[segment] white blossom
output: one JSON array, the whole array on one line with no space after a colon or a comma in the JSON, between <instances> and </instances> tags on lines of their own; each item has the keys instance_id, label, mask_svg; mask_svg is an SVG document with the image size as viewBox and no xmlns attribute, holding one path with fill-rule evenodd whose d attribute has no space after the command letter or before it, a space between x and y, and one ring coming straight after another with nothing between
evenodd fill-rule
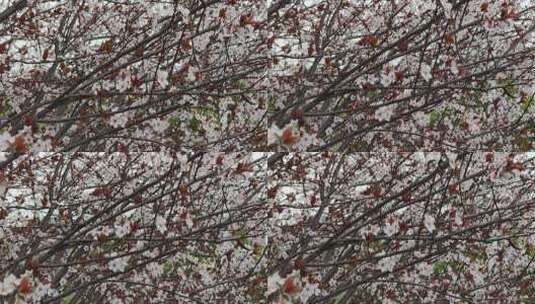
<instances>
[{"instance_id":1,"label":"white blossom","mask_svg":"<svg viewBox=\"0 0 535 304\"><path fill-rule=\"evenodd\" d=\"M427 277L432 274L433 270L433 266L426 262L421 262L423 263L418 263L416 266L416 268L420 275Z\"/></svg>"},{"instance_id":2,"label":"white blossom","mask_svg":"<svg viewBox=\"0 0 535 304\"><path fill-rule=\"evenodd\" d=\"M434 217L428 214L426 214L424 218L424 224L427 229L429 232L433 232L435 229L435 221Z\"/></svg>"},{"instance_id":3,"label":"white blossom","mask_svg":"<svg viewBox=\"0 0 535 304\"><path fill-rule=\"evenodd\" d=\"M378 263L378 265L382 272L391 272L394 268L396 264L397 264L401 257L400 255L394 255L396 256L391 256L382 258Z\"/></svg>"},{"instance_id":4,"label":"white blossom","mask_svg":"<svg viewBox=\"0 0 535 304\"><path fill-rule=\"evenodd\" d=\"M164 70L158 70L157 73L157 80L161 87L165 88L168 84L168 72Z\"/></svg>"},{"instance_id":5,"label":"white blossom","mask_svg":"<svg viewBox=\"0 0 535 304\"><path fill-rule=\"evenodd\" d=\"M17 279L13 274L8 274L0 284L0 296L5 296L9 294L15 290L19 284L21 279Z\"/></svg>"},{"instance_id":6,"label":"white blossom","mask_svg":"<svg viewBox=\"0 0 535 304\"><path fill-rule=\"evenodd\" d=\"M385 106L382 106L378 108L375 112L375 118L380 121L389 121L393 115L394 111L394 105L389 105Z\"/></svg>"},{"instance_id":7,"label":"white blossom","mask_svg":"<svg viewBox=\"0 0 535 304\"><path fill-rule=\"evenodd\" d=\"M130 230L129 224L124 224L122 225L116 225L115 229L115 233L117 236L121 238L128 234Z\"/></svg>"},{"instance_id":8,"label":"white blossom","mask_svg":"<svg viewBox=\"0 0 535 304\"><path fill-rule=\"evenodd\" d=\"M302 303L307 303L308 299L313 296L316 296L321 294L321 290L319 289L317 284L313 284L306 282L308 283L305 283L299 297Z\"/></svg>"},{"instance_id":9,"label":"white blossom","mask_svg":"<svg viewBox=\"0 0 535 304\"><path fill-rule=\"evenodd\" d=\"M394 234L398 232L399 227L397 221L396 221L392 223L388 222L385 224L385 228L383 230L385 234L389 237L393 236Z\"/></svg>"},{"instance_id":10,"label":"white blossom","mask_svg":"<svg viewBox=\"0 0 535 304\"><path fill-rule=\"evenodd\" d=\"M167 231L166 222L166 221L162 216L158 215L157 214L155 221L156 228L163 234L164 233Z\"/></svg>"},{"instance_id":11,"label":"white blossom","mask_svg":"<svg viewBox=\"0 0 535 304\"><path fill-rule=\"evenodd\" d=\"M147 264L147 270L150 275L155 278L158 277L160 277L163 273L163 266L155 262L154 262Z\"/></svg>"},{"instance_id":12,"label":"white blossom","mask_svg":"<svg viewBox=\"0 0 535 304\"><path fill-rule=\"evenodd\" d=\"M128 265L128 256L124 256L126 257L116 258L114 258L110 261L108 263L109 269L113 271L114 272L121 272L125 270Z\"/></svg>"},{"instance_id":13,"label":"white blossom","mask_svg":"<svg viewBox=\"0 0 535 304\"><path fill-rule=\"evenodd\" d=\"M421 75L426 81L430 81L432 78L431 71L431 67L428 65L424 63L422 63L421 68L421 72L420 70Z\"/></svg>"}]
</instances>

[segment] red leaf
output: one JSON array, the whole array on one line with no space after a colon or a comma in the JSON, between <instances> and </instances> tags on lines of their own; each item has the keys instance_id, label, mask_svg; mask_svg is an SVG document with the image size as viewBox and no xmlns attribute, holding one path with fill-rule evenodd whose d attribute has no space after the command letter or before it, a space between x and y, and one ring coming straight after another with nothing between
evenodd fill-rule
<instances>
[{"instance_id":1,"label":"red leaf","mask_svg":"<svg viewBox=\"0 0 535 304\"><path fill-rule=\"evenodd\" d=\"M23 277L21 281L19 287L19 289L20 293L24 294L28 294L31 292L32 288L30 280L26 277Z\"/></svg>"},{"instance_id":2,"label":"red leaf","mask_svg":"<svg viewBox=\"0 0 535 304\"><path fill-rule=\"evenodd\" d=\"M311 44L310 44L307 50L308 56L312 56L314 52L314 46Z\"/></svg>"},{"instance_id":3,"label":"red leaf","mask_svg":"<svg viewBox=\"0 0 535 304\"><path fill-rule=\"evenodd\" d=\"M224 19L225 19L226 15L226 8L221 8L219 12L219 18Z\"/></svg>"},{"instance_id":4,"label":"red leaf","mask_svg":"<svg viewBox=\"0 0 535 304\"><path fill-rule=\"evenodd\" d=\"M454 194L459 192L458 186L454 184L455 185L449 185L448 188L450 194Z\"/></svg>"},{"instance_id":5,"label":"red leaf","mask_svg":"<svg viewBox=\"0 0 535 304\"><path fill-rule=\"evenodd\" d=\"M186 184L182 184L179 186L179 190L181 194L182 199L185 199L187 197L188 193L188 188Z\"/></svg>"},{"instance_id":6,"label":"red leaf","mask_svg":"<svg viewBox=\"0 0 535 304\"><path fill-rule=\"evenodd\" d=\"M294 264L296 269L303 270L305 269L305 261L303 259L299 258L295 260Z\"/></svg>"},{"instance_id":7,"label":"red leaf","mask_svg":"<svg viewBox=\"0 0 535 304\"><path fill-rule=\"evenodd\" d=\"M8 48L7 46L7 42L5 43L0 44L0 54L2 54L6 53Z\"/></svg>"},{"instance_id":8,"label":"red leaf","mask_svg":"<svg viewBox=\"0 0 535 304\"><path fill-rule=\"evenodd\" d=\"M455 39L453 35L452 34L448 34L445 36L445 40L447 44L453 44L455 41Z\"/></svg>"},{"instance_id":9,"label":"red leaf","mask_svg":"<svg viewBox=\"0 0 535 304\"><path fill-rule=\"evenodd\" d=\"M111 197L112 191L112 189L108 187L99 187L101 188L96 188L91 194L91 195L96 196L98 196Z\"/></svg>"},{"instance_id":10,"label":"red leaf","mask_svg":"<svg viewBox=\"0 0 535 304\"><path fill-rule=\"evenodd\" d=\"M27 126L33 126L37 123L35 123L35 118L31 116L25 116L24 119L24 124Z\"/></svg>"},{"instance_id":11,"label":"red leaf","mask_svg":"<svg viewBox=\"0 0 535 304\"><path fill-rule=\"evenodd\" d=\"M182 49L186 50L190 50L192 48L192 44L191 39L187 38L186 38L181 41L181 45Z\"/></svg>"},{"instance_id":12,"label":"red leaf","mask_svg":"<svg viewBox=\"0 0 535 304\"><path fill-rule=\"evenodd\" d=\"M223 165L224 156L223 155L219 155L216 159L216 164L219 166Z\"/></svg>"},{"instance_id":13,"label":"red leaf","mask_svg":"<svg viewBox=\"0 0 535 304\"><path fill-rule=\"evenodd\" d=\"M278 186L275 186L275 187L268 189L267 193L268 197L268 198L272 199L275 198L278 191Z\"/></svg>"},{"instance_id":14,"label":"red leaf","mask_svg":"<svg viewBox=\"0 0 535 304\"><path fill-rule=\"evenodd\" d=\"M403 40L399 42L397 46L398 50L402 52L406 52L408 49L408 42L405 40Z\"/></svg>"},{"instance_id":15,"label":"red leaf","mask_svg":"<svg viewBox=\"0 0 535 304\"><path fill-rule=\"evenodd\" d=\"M524 167L522 163L520 162L515 162L510 159L508 159L505 169L508 173L509 172L513 170L523 171Z\"/></svg>"},{"instance_id":16,"label":"red leaf","mask_svg":"<svg viewBox=\"0 0 535 304\"><path fill-rule=\"evenodd\" d=\"M45 49L43 53L42 58L45 62L46 61L48 57L49 51L48 49Z\"/></svg>"},{"instance_id":17,"label":"red leaf","mask_svg":"<svg viewBox=\"0 0 535 304\"><path fill-rule=\"evenodd\" d=\"M142 47L140 47L135 50L135 55L138 57L142 57L144 53L144 48Z\"/></svg>"},{"instance_id":18,"label":"red leaf","mask_svg":"<svg viewBox=\"0 0 535 304\"><path fill-rule=\"evenodd\" d=\"M403 71L397 71L393 74L395 74L396 81L402 81L404 79L404 75Z\"/></svg>"},{"instance_id":19,"label":"red leaf","mask_svg":"<svg viewBox=\"0 0 535 304\"><path fill-rule=\"evenodd\" d=\"M134 232L138 230L139 228L139 224L137 222L131 221L129 224L131 232Z\"/></svg>"},{"instance_id":20,"label":"red leaf","mask_svg":"<svg viewBox=\"0 0 535 304\"><path fill-rule=\"evenodd\" d=\"M375 198L379 198L380 197L382 193L382 189L380 185L378 184L376 184L373 186L372 193Z\"/></svg>"},{"instance_id":21,"label":"red leaf","mask_svg":"<svg viewBox=\"0 0 535 304\"><path fill-rule=\"evenodd\" d=\"M135 75L131 76L130 80L133 87L138 87L142 85L143 84L143 80L139 78Z\"/></svg>"},{"instance_id":22,"label":"red leaf","mask_svg":"<svg viewBox=\"0 0 535 304\"><path fill-rule=\"evenodd\" d=\"M292 277L291 277L287 279L286 279L283 285L283 291L285 294L289 294L291 295L295 294L299 292L299 289L297 285L294 281Z\"/></svg>"},{"instance_id":23,"label":"red leaf","mask_svg":"<svg viewBox=\"0 0 535 304\"><path fill-rule=\"evenodd\" d=\"M1 220L5 219L8 215L8 213L6 209L2 208L0 208L0 220Z\"/></svg>"},{"instance_id":24,"label":"red leaf","mask_svg":"<svg viewBox=\"0 0 535 304\"><path fill-rule=\"evenodd\" d=\"M253 19L250 13L246 13L248 14L242 14L240 17L239 21L241 26L249 25L254 23Z\"/></svg>"},{"instance_id":25,"label":"red leaf","mask_svg":"<svg viewBox=\"0 0 535 304\"><path fill-rule=\"evenodd\" d=\"M366 44L372 47L377 47L379 43L378 44L378 39L376 36L372 35L367 35L361 40L361 44Z\"/></svg>"},{"instance_id":26,"label":"red leaf","mask_svg":"<svg viewBox=\"0 0 535 304\"><path fill-rule=\"evenodd\" d=\"M403 193L402 196L402 201L406 203L409 203L411 200L411 193L407 191L408 192Z\"/></svg>"},{"instance_id":27,"label":"red leaf","mask_svg":"<svg viewBox=\"0 0 535 304\"><path fill-rule=\"evenodd\" d=\"M106 40L100 47L100 51L106 53L111 53L113 48L113 41L111 40Z\"/></svg>"},{"instance_id":28,"label":"red leaf","mask_svg":"<svg viewBox=\"0 0 535 304\"><path fill-rule=\"evenodd\" d=\"M254 171L253 168L254 167L250 164L239 163L236 170L238 172L236 173L252 172Z\"/></svg>"},{"instance_id":29,"label":"red leaf","mask_svg":"<svg viewBox=\"0 0 535 304\"><path fill-rule=\"evenodd\" d=\"M296 143L297 143L298 140L296 136L293 135L291 128L288 128L284 130L282 135L281 138L283 144L288 145L292 145Z\"/></svg>"},{"instance_id":30,"label":"red leaf","mask_svg":"<svg viewBox=\"0 0 535 304\"><path fill-rule=\"evenodd\" d=\"M23 136L22 135L16 137L14 142L13 144L14 150L18 153L25 153L28 151L28 147Z\"/></svg>"},{"instance_id":31,"label":"red leaf","mask_svg":"<svg viewBox=\"0 0 535 304\"><path fill-rule=\"evenodd\" d=\"M372 195L376 198L380 197L382 192L382 189L380 185L378 184L374 184L370 186L367 189L362 192L362 194L368 196L368 195Z\"/></svg>"},{"instance_id":32,"label":"red leaf","mask_svg":"<svg viewBox=\"0 0 535 304\"><path fill-rule=\"evenodd\" d=\"M405 222L400 222L399 227L400 227L400 231L403 232L407 231L409 227L407 223Z\"/></svg>"}]
</instances>

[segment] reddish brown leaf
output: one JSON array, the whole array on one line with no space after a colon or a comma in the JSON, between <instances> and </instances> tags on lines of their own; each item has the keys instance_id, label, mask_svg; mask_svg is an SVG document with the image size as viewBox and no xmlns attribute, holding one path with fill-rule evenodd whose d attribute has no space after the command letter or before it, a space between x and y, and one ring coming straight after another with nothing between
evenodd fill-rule
<instances>
[{"instance_id":1,"label":"reddish brown leaf","mask_svg":"<svg viewBox=\"0 0 535 304\"><path fill-rule=\"evenodd\" d=\"M453 44L455 41L455 39L453 35L452 34L448 34L445 36L445 40L447 44Z\"/></svg>"},{"instance_id":2,"label":"reddish brown leaf","mask_svg":"<svg viewBox=\"0 0 535 304\"><path fill-rule=\"evenodd\" d=\"M404 75L403 71L397 71L393 74L395 74L396 81L402 81L404 79Z\"/></svg>"},{"instance_id":3,"label":"reddish brown leaf","mask_svg":"<svg viewBox=\"0 0 535 304\"><path fill-rule=\"evenodd\" d=\"M32 286L30 280L26 277L25 277L20 281L19 288L19 292L23 294L29 294L32 290Z\"/></svg>"},{"instance_id":4,"label":"reddish brown leaf","mask_svg":"<svg viewBox=\"0 0 535 304\"><path fill-rule=\"evenodd\" d=\"M24 117L24 124L27 126L32 126L36 124L35 119L33 116L28 115Z\"/></svg>"},{"instance_id":5,"label":"reddish brown leaf","mask_svg":"<svg viewBox=\"0 0 535 304\"><path fill-rule=\"evenodd\" d=\"M133 232L137 231L139 228L139 224L137 222L132 221L129 223L130 229L130 231Z\"/></svg>"},{"instance_id":6,"label":"reddish brown leaf","mask_svg":"<svg viewBox=\"0 0 535 304\"><path fill-rule=\"evenodd\" d=\"M183 198L187 196L188 194L188 188L186 184L182 184L179 186L179 190L181 194L181 195Z\"/></svg>"},{"instance_id":7,"label":"reddish brown leaf","mask_svg":"<svg viewBox=\"0 0 535 304\"><path fill-rule=\"evenodd\" d=\"M226 8L221 8L219 12L219 18L224 19L225 19L226 15Z\"/></svg>"},{"instance_id":8,"label":"reddish brown leaf","mask_svg":"<svg viewBox=\"0 0 535 304\"><path fill-rule=\"evenodd\" d=\"M4 208L0 208L0 220L2 220L6 218L8 214L7 210Z\"/></svg>"},{"instance_id":9,"label":"reddish brown leaf","mask_svg":"<svg viewBox=\"0 0 535 304\"><path fill-rule=\"evenodd\" d=\"M106 40L100 47L100 51L104 53L111 53L113 49L113 41L111 40Z\"/></svg>"},{"instance_id":10,"label":"reddish brown leaf","mask_svg":"<svg viewBox=\"0 0 535 304\"><path fill-rule=\"evenodd\" d=\"M285 281L282 289L285 294L293 295L299 292L299 289L297 285L292 277L290 277L285 280Z\"/></svg>"},{"instance_id":11,"label":"reddish brown leaf","mask_svg":"<svg viewBox=\"0 0 535 304\"><path fill-rule=\"evenodd\" d=\"M268 198L272 199L275 198L278 191L278 186L277 186L270 188L267 192Z\"/></svg>"},{"instance_id":12,"label":"reddish brown leaf","mask_svg":"<svg viewBox=\"0 0 535 304\"><path fill-rule=\"evenodd\" d=\"M253 169L253 166L250 164L239 163L236 170L237 173L251 172L255 171Z\"/></svg>"},{"instance_id":13,"label":"reddish brown leaf","mask_svg":"<svg viewBox=\"0 0 535 304\"><path fill-rule=\"evenodd\" d=\"M376 184L373 186L372 193L375 198L379 198L381 196L382 192L382 187L378 184Z\"/></svg>"},{"instance_id":14,"label":"reddish brown leaf","mask_svg":"<svg viewBox=\"0 0 535 304\"><path fill-rule=\"evenodd\" d=\"M362 39L360 43L364 45L367 45L373 47L377 47L379 44L378 38L376 36L372 35L367 35Z\"/></svg>"},{"instance_id":15,"label":"reddish brown leaf","mask_svg":"<svg viewBox=\"0 0 535 304\"><path fill-rule=\"evenodd\" d=\"M181 42L181 48L185 50L190 50L192 47L192 43L191 39L187 38L184 38Z\"/></svg>"},{"instance_id":16,"label":"reddish brown leaf","mask_svg":"<svg viewBox=\"0 0 535 304\"><path fill-rule=\"evenodd\" d=\"M0 54L3 54L7 52L8 46L7 48L7 43L4 43L0 44Z\"/></svg>"},{"instance_id":17,"label":"reddish brown leaf","mask_svg":"<svg viewBox=\"0 0 535 304\"><path fill-rule=\"evenodd\" d=\"M408 49L408 42L405 40L403 40L398 43L397 47L400 52L406 52Z\"/></svg>"},{"instance_id":18,"label":"reddish brown leaf","mask_svg":"<svg viewBox=\"0 0 535 304\"><path fill-rule=\"evenodd\" d=\"M292 132L291 128L288 128L284 130L281 137L282 143L286 145L292 145L297 143L298 139Z\"/></svg>"},{"instance_id":19,"label":"reddish brown leaf","mask_svg":"<svg viewBox=\"0 0 535 304\"><path fill-rule=\"evenodd\" d=\"M25 153L28 151L28 147L24 137L21 135L16 137L14 142L13 145L14 150L18 153Z\"/></svg>"},{"instance_id":20,"label":"reddish brown leaf","mask_svg":"<svg viewBox=\"0 0 535 304\"><path fill-rule=\"evenodd\" d=\"M305 261L303 259L299 258L295 260L294 265L296 269L303 270L305 269Z\"/></svg>"},{"instance_id":21,"label":"reddish brown leaf","mask_svg":"<svg viewBox=\"0 0 535 304\"><path fill-rule=\"evenodd\" d=\"M519 171L523 171L524 167L522 163L520 162L515 162L510 159L508 159L505 169L505 170L509 172L515 170Z\"/></svg>"},{"instance_id":22,"label":"reddish brown leaf","mask_svg":"<svg viewBox=\"0 0 535 304\"><path fill-rule=\"evenodd\" d=\"M455 194L459 192L458 185L454 184L453 185L449 185L448 188L450 194Z\"/></svg>"},{"instance_id":23,"label":"reddish brown leaf","mask_svg":"<svg viewBox=\"0 0 535 304\"><path fill-rule=\"evenodd\" d=\"M142 57L144 53L144 48L142 47L138 47L135 51L135 55L138 57Z\"/></svg>"},{"instance_id":24,"label":"reddish brown leaf","mask_svg":"<svg viewBox=\"0 0 535 304\"><path fill-rule=\"evenodd\" d=\"M216 159L216 163L218 166L222 166L223 165L224 157L223 155L219 155Z\"/></svg>"},{"instance_id":25,"label":"reddish brown leaf","mask_svg":"<svg viewBox=\"0 0 535 304\"><path fill-rule=\"evenodd\" d=\"M240 17L240 25L243 26L247 25L252 24L254 23L253 19L250 13L246 14L242 14Z\"/></svg>"},{"instance_id":26,"label":"reddish brown leaf","mask_svg":"<svg viewBox=\"0 0 535 304\"><path fill-rule=\"evenodd\" d=\"M406 203L409 203L411 200L411 193L407 191L406 192L402 194L402 201Z\"/></svg>"}]
</instances>

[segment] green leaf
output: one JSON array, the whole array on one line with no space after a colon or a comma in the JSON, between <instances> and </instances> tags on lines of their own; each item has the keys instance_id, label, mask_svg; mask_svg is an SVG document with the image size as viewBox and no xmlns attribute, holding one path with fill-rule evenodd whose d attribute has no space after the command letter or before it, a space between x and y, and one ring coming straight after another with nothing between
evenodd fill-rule
<instances>
[{"instance_id":1,"label":"green leaf","mask_svg":"<svg viewBox=\"0 0 535 304\"><path fill-rule=\"evenodd\" d=\"M276 111L275 102L275 96L274 98L273 96L268 99L268 111L272 112Z\"/></svg>"},{"instance_id":2,"label":"green leaf","mask_svg":"<svg viewBox=\"0 0 535 304\"><path fill-rule=\"evenodd\" d=\"M373 91L369 91L366 93L366 97L369 98L373 98L378 96L380 92L380 90L371 90Z\"/></svg>"},{"instance_id":3,"label":"green leaf","mask_svg":"<svg viewBox=\"0 0 535 304\"><path fill-rule=\"evenodd\" d=\"M173 265L171 261L168 261L164 264L163 269L165 275L166 273L166 275L172 272L173 270Z\"/></svg>"},{"instance_id":4,"label":"green leaf","mask_svg":"<svg viewBox=\"0 0 535 304\"><path fill-rule=\"evenodd\" d=\"M441 113L439 111L435 110L429 114L429 126L431 127L435 127L438 122L439 121L441 117Z\"/></svg>"},{"instance_id":5,"label":"green leaf","mask_svg":"<svg viewBox=\"0 0 535 304\"><path fill-rule=\"evenodd\" d=\"M74 294L71 294L63 298L63 302L64 304L68 304L71 303L72 300L74 296Z\"/></svg>"},{"instance_id":6,"label":"green leaf","mask_svg":"<svg viewBox=\"0 0 535 304\"><path fill-rule=\"evenodd\" d=\"M267 249L267 246L257 245L254 249L253 253L257 260L261 258L264 254Z\"/></svg>"},{"instance_id":7,"label":"green leaf","mask_svg":"<svg viewBox=\"0 0 535 304\"><path fill-rule=\"evenodd\" d=\"M530 138L525 136L519 135L518 135L514 137L514 142L518 148L521 152L527 152L531 150L532 148L532 146Z\"/></svg>"},{"instance_id":8,"label":"green leaf","mask_svg":"<svg viewBox=\"0 0 535 304\"><path fill-rule=\"evenodd\" d=\"M247 88L247 82L245 80L241 79L235 82L235 86L239 88L241 90L243 90Z\"/></svg>"},{"instance_id":9,"label":"green leaf","mask_svg":"<svg viewBox=\"0 0 535 304\"><path fill-rule=\"evenodd\" d=\"M0 105L0 114L1 116L5 116L6 115L12 111L12 108L9 96L4 99L3 105L1 102Z\"/></svg>"},{"instance_id":10,"label":"green leaf","mask_svg":"<svg viewBox=\"0 0 535 304\"><path fill-rule=\"evenodd\" d=\"M337 152L341 146L342 144L340 143L338 143L328 148L329 151L332 152Z\"/></svg>"},{"instance_id":11,"label":"green leaf","mask_svg":"<svg viewBox=\"0 0 535 304\"><path fill-rule=\"evenodd\" d=\"M484 261L488 258L484 249L475 249L473 250L469 250L467 254L472 262L475 261L482 260L480 261Z\"/></svg>"},{"instance_id":12,"label":"green leaf","mask_svg":"<svg viewBox=\"0 0 535 304\"><path fill-rule=\"evenodd\" d=\"M240 231L240 235L239 237L242 242L247 245L249 245L251 243L246 233L242 231L241 233Z\"/></svg>"},{"instance_id":13,"label":"green leaf","mask_svg":"<svg viewBox=\"0 0 535 304\"><path fill-rule=\"evenodd\" d=\"M168 119L169 126L173 128L179 126L180 124L180 119L179 121L178 117L172 117Z\"/></svg>"},{"instance_id":14,"label":"green leaf","mask_svg":"<svg viewBox=\"0 0 535 304\"><path fill-rule=\"evenodd\" d=\"M441 274L445 273L447 269L448 263L447 261L437 261L433 266L433 272L436 274Z\"/></svg>"},{"instance_id":15,"label":"green leaf","mask_svg":"<svg viewBox=\"0 0 535 304\"><path fill-rule=\"evenodd\" d=\"M530 109L532 110L533 109L532 105L533 105L534 98L535 96L533 95L528 98L525 98L522 102L521 107L524 112L531 112Z\"/></svg>"},{"instance_id":16,"label":"green leaf","mask_svg":"<svg viewBox=\"0 0 535 304\"><path fill-rule=\"evenodd\" d=\"M201 123L202 122L197 119L198 118L192 117L189 122L189 125L190 129L196 132L198 132L200 129Z\"/></svg>"}]
</instances>

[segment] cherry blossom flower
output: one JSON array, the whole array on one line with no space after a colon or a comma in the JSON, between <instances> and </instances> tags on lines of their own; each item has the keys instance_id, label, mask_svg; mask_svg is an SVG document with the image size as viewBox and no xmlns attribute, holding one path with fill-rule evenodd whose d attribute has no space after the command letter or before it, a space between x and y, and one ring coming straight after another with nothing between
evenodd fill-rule
<instances>
[{"instance_id":1,"label":"cherry blossom flower","mask_svg":"<svg viewBox=\"0 0 535 304\"><path fill-rule=\"evenodd\" d=\"M424 225L429 232L433 232L434 231L436 227L435 226L435 219L432 215L428 214L427 213L424 217Z\"/></svg>"},{"instance_id":2,"label":"cherry blossom flower","mask_svg":"<svg viewBox=\"0 0 535 304\"><path fill-rule=\"evenodd\" d=\"M126 268L128 265L128 261L129 257L125 257L115 258L116 257L112 258L108 263L109 269L114 272L123 272Z\"/></svg>"},{"instance_id":3,"label":"cherry blossom flower","mask_svg":"<svg viewBox=\"0 0 535 304\"><path fill-rule=\"evenodd\" d=\"M11 293L16 290L19 284L20 280L21 279L17 279L14 275L10 273L11 274L6 274L6 275L3 279L3 280L0 284L0 294L1 296L5 296Z\"/></svg>"}]
</instances>

